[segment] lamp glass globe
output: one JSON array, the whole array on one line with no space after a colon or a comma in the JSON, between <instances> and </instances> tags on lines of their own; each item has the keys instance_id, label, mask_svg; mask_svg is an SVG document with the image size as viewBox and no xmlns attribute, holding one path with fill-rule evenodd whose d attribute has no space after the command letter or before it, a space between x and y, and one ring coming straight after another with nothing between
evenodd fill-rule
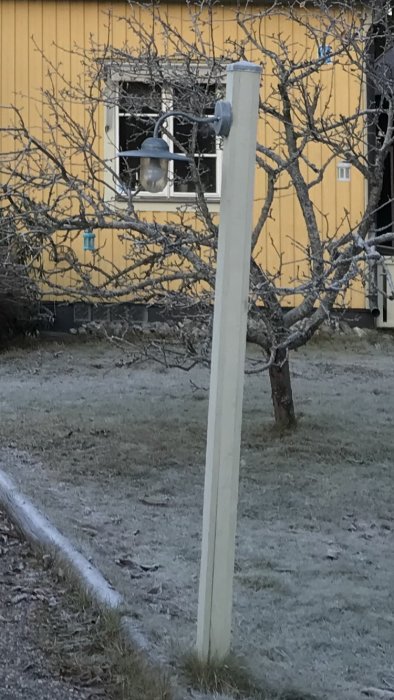
<instances>
[{"instance_id":1,"label":"lamp glass globe","mask_svg":"<svg viewBox=\"0 0 394 700\"><path fill-rule=\"evenodd\" d=\"M168 160L156 158L141 158L140 167L140 182L144 190L153 193L161 192L165 188L168 178Z\"/></svg>"}]
</instances>

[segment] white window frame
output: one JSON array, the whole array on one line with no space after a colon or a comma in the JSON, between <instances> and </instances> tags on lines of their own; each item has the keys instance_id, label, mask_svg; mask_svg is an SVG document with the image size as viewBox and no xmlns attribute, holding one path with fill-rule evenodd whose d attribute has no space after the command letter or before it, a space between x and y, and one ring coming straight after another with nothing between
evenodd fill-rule
<instances>
[{"instance_id":1,"label":"white window frame","mask_svg":"<svg viewBox=\"0 0 394 700\"><path fill-rule=\"evenodd\" d=\"M351 165L352 164L347 161L342 161L337 163L337 180L340 182L350 182L351 180Z\"/></svg>"},{"instance_id":2,"label":"white window frame","mask_svg":"<svg viewBox=\"0 0 394 700\"><path fill-rule=\"evenodd\" d=\"M118 152L119 142L119 84L125 82L141 82L148 81L148 77L126 68L111 71L107 80L107 93L111 96L105 108L105 134L104 157L109 163L112 170L119 176L119 158L114 155ZM133 206L138 210L152 210L152 203L156 202L165 206L155 207L155 210L173 210L183 205L192 205L196 203L197 197L196 193L190 192L174 192L173 185L174 161L169 161L169 180L164 190L157 194L141 191L132 196ZM219 211L222 174L222 141L221 137L216 137L216 153L215 157L216 161L216 192L205 193L204 197L211 211ZM117 178L113 178L110 172L106 172L106 179L107 184L106 193L106 199L116 200L119 206L127 202L127 195L122 196L122 192ZM163 88L161 106L163 112L168 111L172 108L172 95ZM172 133L173 129L174 117L169 117L164 126ZM171 151L173 148L173 141L163 133L163 137L168 143ZM204 82L203 75L200 82Z\"/></svg>"}]
</instances>

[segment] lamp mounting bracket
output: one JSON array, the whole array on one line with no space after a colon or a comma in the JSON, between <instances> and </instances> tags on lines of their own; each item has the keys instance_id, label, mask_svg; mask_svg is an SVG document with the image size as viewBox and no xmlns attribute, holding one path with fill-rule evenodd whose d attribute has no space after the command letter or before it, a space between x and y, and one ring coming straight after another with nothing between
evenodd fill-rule
<instances>
[{"instance_id":1,"label":"lamp mounting bracket","mask_svg":"<svg viewBox=\"0 0 394 700\"><path fill-rule=\"evenodd\" d=\"M231 104L223 100L219 100L215 105L214 115L207 117L199 117L182 111L176 110L167 112L159 117L155 124L153 136L155 138L159 137L159 134L163 123L170 117L176 117L184 121L188 121L192 123L203 124L210 124L215 132L217 136L227 137L230 131L232 120L232 115Z\"/></svg>"}]
</instances>

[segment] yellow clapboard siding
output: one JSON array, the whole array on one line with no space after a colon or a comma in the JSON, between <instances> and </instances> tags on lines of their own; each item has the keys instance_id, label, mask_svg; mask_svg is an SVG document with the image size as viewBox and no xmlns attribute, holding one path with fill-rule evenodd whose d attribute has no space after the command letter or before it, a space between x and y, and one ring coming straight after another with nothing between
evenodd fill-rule
<instances>
[{"instance_id":1,"label":"yellow clapboard siding","mask_svg":"<svg viewBox=\"0 0 394 700\"><path fill-rule=\"evenodd\" d=\"M2 96L2 105L6 106L10 103L15 103L16 80L15 77L15 53L16 49L15 42L15 34L16 30L15 23L15 1L10 1L1 5L1 28L2 32L1 39L1 61L0 72ZM12 114L7 110L3 117L9 122L13 123Z\"/></svg>"}]
</instances>

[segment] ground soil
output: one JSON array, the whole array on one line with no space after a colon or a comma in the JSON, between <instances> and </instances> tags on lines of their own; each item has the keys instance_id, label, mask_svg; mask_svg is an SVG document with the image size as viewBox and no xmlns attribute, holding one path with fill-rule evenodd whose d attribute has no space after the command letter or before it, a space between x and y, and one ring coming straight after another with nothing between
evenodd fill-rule
<instances>
[{"instance_id":1,"label":"ground soil","mask_svg":"<svg viewBox=\"0 0 394 700\"><path fill-rule=\"evenodd\" d=\"M48 571L43 571L43 561L36 558L30 548L20 537L4 513L0 510L0 621L1 625L0 646L0 700L93 700L104 697L109 697L98 679L86 688L74 678L64 678L55 650L57 637L61 634L72 639L75 652L81 649L84 632L79 625L77 631L75 623L79 616L68 607L64 586L56 584Z\"/></svg>"},{"instance_id":2,"label":"ground soil","mask_svg":"<svg viewBox=\"0 0 394 700\"><path fill-rule=\"evenodd\" d=\"M299 424L296 432L280 435L273 430L268 376L250 375L246 377L235 576L233 650L246 661L261 686L298 690L301 698L308 692L318 699L359 700L367 686L386 690L394 686L394 653L393 552L394 518L393 486L394 338L370 334L364 338L350 335L318 342L291 356L293 387ZM54 344L3 352L0 362L2 423L1 465L48 516L96 564L125 597L136 624L140 624L157 650L176 662L194 643L199 568L209 374L204 368L185 373L152 365L130 366L127 353L103 342L70 345Z\"/></svg>"}]
</instances>

